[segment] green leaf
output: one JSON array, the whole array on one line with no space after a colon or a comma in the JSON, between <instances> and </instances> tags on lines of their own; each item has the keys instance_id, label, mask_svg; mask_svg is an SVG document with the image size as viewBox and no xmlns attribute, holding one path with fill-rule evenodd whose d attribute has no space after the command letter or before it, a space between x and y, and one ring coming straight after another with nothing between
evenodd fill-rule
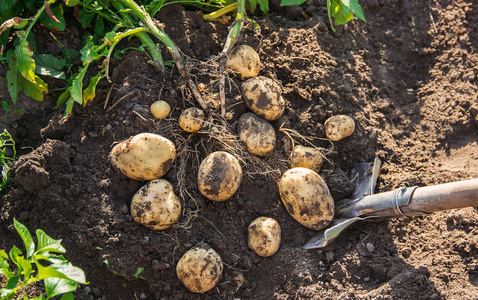
<instances>
[{"instance_id":1,"label":"green leaf","mask_svg":"<svg viewBox=\"0 0 478 300\"><path fill-rule=\"evenodd\" d=\"M70 65L73 64L73 60L80 56L80 54L78 50L70 48L63 48L62 46L62 51L65 62L66 65Z\"/></svg>"},{"instance_id":2,"label":"green leaf","mask_svg":"<svg viewBox=\"0 0 478 300\"><path fill-rule=\"evenodd\" d=\"M83 270L79 268L74 266L69 262L67 263L55 264L45 267L37 262L36 264L38 271L37 279L40 280L48 278L57 278L69 280L76 282L76 283L87 284Z\"/></svg>"},{"instance_id":3,"label":"green leaf","mask_svg":"<svg viewBox=\"0 0 478 300\"><path fill-rule=\"evenodd\" d=\"M1 16L10 9L12 8L17 1L18 0L4 0L0 1L0 16Z\"/></svg>"},{"instance_id":4,"label":"green leaf","mask_svg":"<svg viewBox=\"0 0 478 300\"><path fill-rule=\"evenodd\" d=\"M95 23L94 30L95 34L99 35L100 36L104 36L104 22L102 17L98 16L96 21Z\"/></svg>"},{"instance_id":5,"label":"green leaf","mask_svg":"<svg viewBox=\"0 0 478 300\"><path fill-rule=\"evenodd\" d=\"M354 18L354 14L360 19L366 21L361 7L358 3L358 0L330 0L330 9L331 13L335 20L335 25L343 25Z\"/></svg>"},{"instance_id":6,"label":"green leaf","mask_svg":"<svg viewBox=\"0 0 478 300\"><path fill-rule=\"evenodd\" d=\"M281 6L286 6L299 5L307 1L305 0L282 0L281 2Z\"/></svg>"},{"instance_id":7,"label":"green leaf","mask_svg":"<svg viewBox=\"0 0 478 300\"><path fill-rule=\"evenodd\" d=\"M3 288L2 289L0 293L0 298L3 299L12 299L6 297L14 294L14 290L16 287L19 281L21 275L18 275L13 277L8 280L5 287Z\"/></svg>"},{"instance_id":8,"label":"green leaf","mask_svg":"<svg viewBox=\"0 0 478 300\"><path fill-rule=\"evenodd\" d=\"M21 91L27 96L35 100L40 102L43 101L43 97L48 93L48 89L47 85L41 78L36 75L35 76L35 83L32 83L26 80L22 77L19 78L20 86Z\"/></svg>"},{"instance_id":9,"label":"green leaf","mask_svg":"<svg viewBox=\"0 0 478 300\"><path fill-rule=\"evenodd\" d=\"M7 259L8 259L8 255L5 251L1 250L0 251L0 258Z\"/></svg>"},{"instance_id":10,"label":"green leaf","mask_svg":"<svg viewBox=\"0 0 478 300\"><path fill-rule=\"evenodd\" d=\"M95 13L88 11L87 12L84 8L80 8L79 11L80 22L83 28L86 28L91 22L95 16Z\"/></svg>"},{"instance_id":11,"label":"green leaf","mask_svg":"<svg viewBox=\"0 0 478 300\"><path fill-rule=\"evenodd\" d=\"M63 0L66 5L69 6L74 6L78 5L81 1L79 0Z\"/></svg>"},{"instance_id":12,"label":"green leaf","mask_svg":"<svg viewBox=\"0 0 478 300\"><path fill-rule=\"evenodd\" d=\"M57 264L68 262L62 255L58 255L52 254L48 252L43 252L35 255L35 259L37 259L37 261L44 260L50 262L48 263Z\"/></svg>"},{"instance_id":13,"label":"green leaf","mask_svg":"<svg viewBox=\"0 0 478 300\"><path fill-rule=\"evenodd\" d=\"M6 75L7 83L7 88L12 99L13 104L16 104L18 100L18 95L20 91L19 78L17 67L16 59L14 54L14 50L10 49L7 53L7 57L9 61L9 70Z\"/></svg>"},{"instance_id":14,"label":"green leaf","mask_svg":"<svg viewBox=\"0 0 478 300\"><path fill-rule=\"evenodd\" d=\"M62 71L60 71L65 65L66 62L65 59L60 59L50 54L41 54L33 56L36 64L35 73L41 75L54 77L60 79L66 79L65 73Z\"/></svg>"},{"instance_id":15,"label":"green leaf","mask_svg":"<svg viewBox=\"0 0 478 300\"><path fill-rule=\"evenodd\" d=\"M51 11L52 12L54 17L59 21L59 23L52 18L49 14L45 12L40 16L40 20L43 25L53 30L57 31L61 31L65 30L66 24L65 19L63 15L63 8L60 4L55 7L50 7Z\"/></svg>"},{"instance_id":16,"label":"green leaf","mask_svg":"<svg viewBox=\"0 0 478 300\"><path fill-rule=\"evenodd\" d=\"M81 67L80 72L74 80L70 91L70 95L72 99L76 102L80 104L83 104L83 80L89 64L87 64L82 69Z\"/></svg>"},{"instance_id":17,"label":"green leaf","mask_svg":"<svg viewBox=\"0 0 478 300\"><path fill-rule=\"evenodd\" d=\"M21 237L24 243L27 253L27 258L31 257L35 251L35 245L33 241L32 237L26 226L25 226L19 222L14 218L14 226L18 233Z\"/></svg>"},{"instance_id":18,"label":"green leaf","mask_svg":"<svg viewBox=\"0 0 478 300\"><path fill-rule=\"evenodd\" d=\"M88 87L83 91L83 106L86 106L88 102L94 99L95 97L96 87L99 81L102 77L101 73L98 73L98 74L90 79Z\"/></svg>"},{"instance_id":19,"label":"green leaf","mask_svg":"<svg viewBox=\"0 0 478 300\"><path fill-rule=\"evenodd\" d=\"M81 60L82 60L84 64L90 63L94 60L98 59L101 55L97 53L95 49L98 48L94 45L93 41L93 37L91 36L86 36L85 39L85 43L81 50L80 49L81 56Z\"/></svg>"},{"instance_id":20,"label":"green leaf","mask_svg":"<svg viewBox=\"0 0 478 300\"><path fill-rule=\"evenodd\" d=\"M24 281L28 280L32 271L32 265L30 261L26 259L22 256L18 256L17 259L17 265L21 266L22 271L21 272L21 273L24 277Z\"/></svg>"},{"instance_id":21,"label":"green leaf","mask_svg":"<svg viewBox=\"0 0 478 300\"><path fill-rule=\"evenodd\" d=\"M71 292L67 292L69 293L64 294L61 298L60 300L74 300L74 297L72 293Z\"/></svg>"},{"instance_id":22,"label":"green leaf","mask_svg":"<svg viewBox=\"0 0 478 300\"><path fill-rule=\"evenodd\" d=\"M138 274L142 273L144 270L144 268L142 267L138 267L137 271L133 276L137 279L142 278L140 279L146 280L146 279Z\"/></svg>"},{"instance_id":23,"label":"green leaf","mask_svg":"<svg viewBox=\"0 0 478 300\"><path fill-rule=\"evenodd\" d=\"M35 62L32 57L33 57L33 53L30 49L26 40L23 40L15 49L16 63L18 71L24 78L33 83L35 83Z\"/></svg>"},{"instance_id":24,"label":"green leaf","mask_svg":"<svg viewBox=\"0 0 478 300\"><path fill-rule=\"evenodd\" d=\"M7 101L1 101L2 108L6 111L10 111L11 109ZM1 191L1 187L0 189Z\"/></svg>"},{"instance_id":25,"label":"green leaf","mask_svg":"<svg viewBox=\"0 0 478 300\"><path fill-rule=\"evenodd\" d=\"M10 250L9 254L10 258L15 264L21 268L21 266L18 262L18 257L22 257L23 255L22 251L17 247L15 246L13 246ZM19 270L20 273L23 270Z\"/></svg>"},{"instance_id":26,"label":"green leaf","mask_svg":"<svg viewBox=\"0 0 478 300\"><path fill-rule=\"evenodd\" d=\"M64 298L65 294L61 299L74 299L71 293L70 292L74 291L77 289L78 283L74 281L70 280L63 279L57 278L48 278L44 280L45 288L47 294L49 298L62 294L67 293L71 295L71 298L69 297Z\"/></svg>"},{"instance_id":27,"label":"green leaf","mask_svg":"<svg viewBox=\"0 0 478 300\"><path fill-rule=\"evenodd\" d=\"M258 0L258 1L259 6L261 10L265 15L269 10L269 1L267 0Z\"/></svg>"},{"instance_id":28,"label":"green leaf","mask_svg":"<svg viewBox=\"0 0 478 300\"><path fill-rule=\"evenodd\" d=\"M70 86L60 95L57 101L55 109L56 108L57 108L61 105L67 101L70 96L71 86Z\"/></svg>"},{"instance_id":29,"label":"green leaf","mask_svg":"<svg viewBox=\"0 0 478 300\"><path fill-rule=\"evenodd\" d=\"M61 245L61 240L56 240L47 235L43 230L39 229L36 232L37 237L38 241L37 251L35 252L39 253L44 251L60 253L64 253L66 252L65 248Z\"/></svg>"}]
</instances>

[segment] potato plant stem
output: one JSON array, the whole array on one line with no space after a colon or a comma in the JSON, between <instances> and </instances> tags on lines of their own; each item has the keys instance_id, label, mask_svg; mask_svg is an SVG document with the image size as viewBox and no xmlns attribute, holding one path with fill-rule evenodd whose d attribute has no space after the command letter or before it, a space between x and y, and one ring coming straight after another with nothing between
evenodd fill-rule
<instances>
[{"instance_id":1,"label":"potato plant stem","mask_svg":"<svg viewBox=\"0 0 478 300\"><path fill-rule=\"evenodd\" d=\"M214 21L218 19L220 17L228 13L237 9L237 7L238 3L236 2L229 5L211 13L203 15L203 20L208 21Z\"/></svg>"},{"instance_id":2,"label":"potato plant stem","mask_svg":"<svg viewBox=\"0 0 478 300\"><path fill-rule=\"evenodd\" d=\"M45 1L45 2L34 17L30 24L28 28L26 29L25 34L22 38L21 36L21 41L22 41L26 40L32 28L41 15L45 10L46 9L46 5L48 5L54 2L55 1L49 0L51 1Z\"/></svg>"},{"instance_id":3,"label":"potato plant stem","mask_svg":"<svg viewBox=\"0 0 478 300\"><path fill-rule=\"evenodd\" d=\"M226 111L225 88L225 73L227 60L227 56L231 50L234 46L238 39L242 30L245 17L245 0L237 0L237 11L235 21L230 30L219 61L219 71L220 75L219 84L219 93L221 105L221 116L225 118Z\"/></svg>"},{"instance_id":4,"label":"potato plant stem","mask_svg":"<svg viewBox=\"0 0 478 300\"><path fill-rule=\"evenodd\" d=\"M138 6L133 0L119 0L124 4L132 10L147 26L152 34L156 36L168 49L173 58L178 69L181 75L186 81L188 86L193 93L194 96L202 108L206 112L210 112L207 106L203 100L201 94L192 80L183 63L179 50L172 40L167 35L162 29L157 26L149 14L145 11L143 7Z\"/></svg>"},{"instance_id":5,"label":"potato plant stem","mask_svg":"<svg viewBox=\"0 0 478 300\"><path fill-rule=\"evenodd\" d=\"M161 52L157 46L146 32L139 32L134 35L141 41L141 43L147 47L148 51L151 55L152 59L151 64L158 68L159 70L164 71L165 67ZM126 13L122 12L124 8L119 2L114 1L113 4L120 13L126 26L130 28L134 28L133 23L130 16Z\"/></svg>"}]
</instances>

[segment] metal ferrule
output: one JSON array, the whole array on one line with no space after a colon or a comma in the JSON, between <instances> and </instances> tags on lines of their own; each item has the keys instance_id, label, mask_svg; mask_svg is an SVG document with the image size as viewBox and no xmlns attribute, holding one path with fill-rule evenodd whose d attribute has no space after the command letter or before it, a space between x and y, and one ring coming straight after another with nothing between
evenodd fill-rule
<instances>
[{"instance_id":1,"label":"metal ferrule","mask_svg":"<svg viewBox=\"0 0 478 300\"><path fill-rule=\"evenodd\" d=\"M344 206L339 208L336 213L336 217L341 218L368 217L366 218L377 216L384 217L405 216L410 215L425 214L420 212L414 212L402 213L401 207L408 205L411 199L413 193L417 187L404 187L388 192L365 196L345 204ZM390 210L391 208L395 213L391 215L374 215L374 213L384 210Z\"/></svg>"}]
</instances>

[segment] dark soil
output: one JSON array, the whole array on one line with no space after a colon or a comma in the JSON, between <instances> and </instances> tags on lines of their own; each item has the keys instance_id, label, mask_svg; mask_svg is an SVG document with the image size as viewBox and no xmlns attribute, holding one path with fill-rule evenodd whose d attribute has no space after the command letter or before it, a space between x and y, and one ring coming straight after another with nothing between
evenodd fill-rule
<instances>
[{"instance_id":1,"label":"dark soil","mask_svg":"<svg viewBox=\"0 0 478 300\"><path fill-rule=\"evenodd\" d=\"M473 0L379 0L361 1L367 22L355 20L333 32L328 21L323 0L309 0L302 7L255 18L261 28L260 36L246 28L242 42L252 46L259 51L262 67L260 75L272 78L282 84L286 107L283 118L272 123L277 133L277 147L268 157L258 158L245 155L241 161L244 173L242 184L233 198L223 202L209 201L198 192L196 180L199 162L214 150L230 150L217 133L229 128L235 133L237 120L247 109L240 96L240 81L231 78L227 85L228 111L234 113L227 126L212 118L214 124L195 134L183 133L176 122L183 107L197 106L174 67L162 73L149 64L142 53L133 51L116 64L112 72L113 90L111 98L105 103L110 84L105 79L95 100L85 108L77 107L67 123L59 124L62 111L53 109L56 99L54 95L43 103L24 98L20 99L21 114L0 123L12 133L21 155L14 166L14 187L0 201L0 249L7 250L22 243L12 226L14 216L32 231L40 228L53 237L62 239L70 261L84 270L90 284L79 288L74 296L81 299L478 299L478 260L477 209L469 208L435 213L428 216L357 223L323 250L304 250L300 248L316 233L295 221L287 212L280 199L276 180L286 169L291 143L283 128L299 143L306 144L296 133L309 138L313 145L324 148L327 158L320 173L326 181L335 201L349 197L354 191L348 175L355 164L379 158L384 161L376 192L382 192L405 186L426 186L478 177L478 9ZM164 178L172 183L183 204L183 214L178 224L160 233L133 222L129 209L132 196L144 183L126 178L109 164L108 155L114 144L140 132L159 133L172 140L177 147L178 158ZM227 25L203 22L199 13L170 5L158 17L166 25L165 30L190 59L188 65L196 81L204 83L203 96L210 105L218 102L217 77L213 71L227 34ZM224 263L224 271L218 286L202 295L190 293L177 278L175 267L182 254L199 242L206 242L219 253ZM274 217L282 228L282 243L278 252L267 259L258 256L247 247L247 225L258 216ZM357 126L353 135L341 141L332 143L326 140L323 125L327 117L343 113L354 118ZM149 106L158 99L166 100L173 109L169 118L159 121L150 116ZM0 81L0 98L8 96L4 81ZM77 41L79 32L71 31L72 41ZM38 39L47 30L36 28ZM137 277L138 268L145 268Z\"/></svg>"}]
</instances>

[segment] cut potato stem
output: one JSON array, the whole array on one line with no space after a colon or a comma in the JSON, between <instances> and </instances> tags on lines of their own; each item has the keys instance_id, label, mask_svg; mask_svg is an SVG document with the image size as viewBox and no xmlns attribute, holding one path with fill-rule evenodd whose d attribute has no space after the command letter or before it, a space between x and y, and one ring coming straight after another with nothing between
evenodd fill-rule
<instances>
[{"instance_id":1,"label":"cut potato stem","mask_svg":"<svg viewBox=\"0 0 478 300\"><path fill-rule=\"evenodd\" d=\"M185 80L188 86L192 92L194 96L204 111L209 112L208 108L195 84L192 80L189 74L186 70L178 48L165 32L160 28L157 25L146 11L132 0L119 0L124 4L132 10L146 25L149 29L151 33L157 37L168 49L173 58L178 69L181 75Z\"/></svg>"},{"instance_id":2,"label":"cut potato stem","mask_svg":"<svg viewBox=\"0 0 478 300\"><path fill-rule=\"evenodd\" d=\"M222 52L220 56L219 65L220 78L219 81L219 88L221 107L221 116L224 118L226 114L225 88L225 73L226 69L227 57L229 53L239 38L243 25L245 18L245 0L237 0L237 11L235 21L230 30L225 44Z\"/></svg>"}]
</instances>

